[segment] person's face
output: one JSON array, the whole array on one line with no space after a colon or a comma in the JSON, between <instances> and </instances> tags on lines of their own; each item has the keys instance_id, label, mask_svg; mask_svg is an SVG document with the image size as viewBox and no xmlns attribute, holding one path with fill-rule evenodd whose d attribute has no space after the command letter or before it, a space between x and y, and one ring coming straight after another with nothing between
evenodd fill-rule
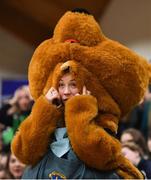
<instances>
[{"instance_id":1,"label":"person's face","mask_svg":"<svg viewBox=\"0 0 151 180\"><path fill-rule=\"evenodd\" d=\"M151 139L148 139L147 143L149 151L150 153L151 151Z\"/></svg>"},{"instance_id":2,"label":"person's face","mask_svg":"<svg viewBox=\"0 0 151 180\"><path fill-rule=\"evenodd\" d=\"M25 111L29 109L30 103L30 98L28 94L23 90L22 89L19 93L18 98L18 102L17 100L20 109L23 111Z\"/></svg>"},{"instance_id":3,"label":"person's face","mask_svg":"<svg viewBox=\"0 0 151 180\"><path fill-rule=\"evenodd\" d=\"M9 169L10 173L15 177L13 178L20 178L22 176L25 166L25 165L18 160L13 154L11 154L9 162Z\"/></svg>"},{"instance_id":4,"label":"person's face","mask_svg":"<svg viewBox=\"0 0 151 180\"><path fill-rule=\"evenodd\" d=\"M7 176L5 170L0 170L0 179L7 179Z\"/></svg>"},{"instance_id":5,"label":"person's face","mask_svg":"<svg viewBox=\"0 0 151 180\"><path fill-rule=\"evenodd\" d=\"M68 99L69 99L74 96L78 93L79 93L79 90L78 90L75 78L74 79L73 75L69 74L65 74L60 80L59 83L58 90L60 97L64 104Z\"/></svg>"},{"instance_id":6,"label":"person's face","mask_svg":"<svg viewBox=\"0 0 151 180\"><path fill-rule=\"evenodd\" d=\"M135 151L133 151L127 147L123 147L122 149L122 153L124 156L125 157L132 162L132 164L137 166L138 162L139 164L140 158L139 152Z\"/></svg>"},{"instance_id":7,"label":"person's face","mask_svg":"<svg viewBox=\"0 0 151 180\"><path fill-rule=\"evenodd\" d=\"M0 162L0 164L4 167L6 167L7 163L8 157L7 155L1 155L0 159L1 157Z\"/></svg>"},{"instance_id":8,"label":"person's face","mask_svg":"<svg viewBox=\"0 0 151 180\"><path fill-rule=\"evenodd\" d=\"M133 139L132 135L128 133L124 133L121 137L121 143L123 144L127 142L133 141Z\"/></svg>"}]
</instances>

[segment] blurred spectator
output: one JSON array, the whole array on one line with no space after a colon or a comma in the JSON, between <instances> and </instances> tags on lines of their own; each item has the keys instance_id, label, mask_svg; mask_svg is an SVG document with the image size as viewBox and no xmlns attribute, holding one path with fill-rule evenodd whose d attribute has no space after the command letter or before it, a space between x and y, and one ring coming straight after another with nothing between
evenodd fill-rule
<instances>
[{"instance_id":1,"label":"blurred spectator","mask_svg":"<svg viewBox=\"0 0 151 180\"><path fill-rule=\"evenodd\" d=\"M150 132L148 137L147 144L150 156L151 159L151 132Z\"/></svg>"},{"instance_id":2,"label":"blurred spectator","mask_svg":"<svg viewBox=\"0 0 151 180\"><path fill-rule=\"evenodd\" d=\"M123 132L121 136L121 143L123 144L129 142L133 142L135 143L142 149L143 155L144 158L147 159L149 158L149 152L146 141L145 140L145 139L140 131L132 128L130 128L124 131Z\"/></svg>"},{"instance_id":3,"label":"blurred spectator","mask_svg":"<svg viewBox=\"0 0 151 180\"><path fill-rule=\"evenodd\" d=\"M10 179L11 177L6 169L6 168L1 165L0 166L0 179Z\"/></svg>"},{"instance_id":4,"label":"blurred spectator","mask_svg":"<svg viewBox=\"0 0 151 180\"><path fill-rule=\"evenodd\" d=\"M1 152L0 155L0 165L6 168L8 158L8 154L4 152Z\"/></svg>"},{"instance_id":5,"label":"blurred spectator","mask_svg":"<svg viewBox=\"0 0 151 180\"><path fill-rule=\"evenodd\" d=\"M0 123L0 132L2 132L4 130L5 126L5 125Z\"/></svg>"},{"instance_id":6,"label":"blurred spectator","mask_svg":"<svg viewBox=\"0 0 151 180\"><path fill-rule=\"evenodd\" d=\"M0 154L1 152L3 148L3 147L2 134L1 130L0 133Z\"/></svg>"},{"instance_id":7,"label":"blurred spectator","mask_svg":"<svg viewBox=\"0 0 151 180\"><path fill-rule=\"evenodd\" d=\"M12 99L11 99L1 108L0 113L0 123L4 125L5 126L5 130L3 132L3 138L4 144L9 144L11 141L13 137L13 136L20 124L30 113L33 102L30 94L28 86L22 86L16 90Z\"/></svg>"},{"instance_id":8,"label":"blurred spectator","mask_svg":"<svg viewBox=\"0 0 151 180\"><path fill-rule=\"evenodd\" d=\"M151 96L150 89L151 91L150 85L148 89L146 92L144 97L140 103L140 104L135 107L129 114L120 121L119 126L119 130L118 137L120 137L122 131L123 131L128 128L133 128L137 129L141 131L145 138L146 139L147 139L149 131L149 130L151 127Z\"/></svg>"},{"instance_id":9,"label":"blurred spectator","mask_svg":"<svg viewBox=\"0 0 151 180\"><path fill-rule=\"evenodd\" d=\"M15 154L14 156L11 152L8 157L7 165L7 169L12 179L21 179L22 176L25 168L25 165L18 160L15 156Z\"/></svg>"},{"instance_id":10,"label":"blurred spectator","mask_svg":"<svg viewBox=\"0 0 151 180\"><path fill-rule=\"evenodd\" d=\"M144 155L142 150L138 145L133 142L127 142L128 143L124 143L122 146L122 152L124 156L132 162L132 164L136 166L140 171L145 172L146 177L150 179L151 177L151 160L146 160L143 158L143 154Z\"/></svg>"},{"instance_id":11,"label":"blurred spectator","mask_svg":"<svg viewBox=\"0 0 151 180\"><path fill-rule=\"evenodd\" d=\"M9 146L5 146L3 143L2 136L2 132L0 132L0 162L3 160L1 159L3 154L7 154L5 153L9 152L10 148Z\"/></svg>"}]
</instances>

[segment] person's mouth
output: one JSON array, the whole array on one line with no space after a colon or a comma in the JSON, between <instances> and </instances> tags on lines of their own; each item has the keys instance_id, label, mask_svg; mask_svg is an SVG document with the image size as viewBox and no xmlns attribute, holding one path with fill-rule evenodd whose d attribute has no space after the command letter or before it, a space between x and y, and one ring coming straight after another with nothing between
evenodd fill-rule
<instances>
[{"instance_id":1,"label":"person's mouth","mask_svg":"<svg viewBox=\"0 0 151 180\"><path fill-rule=\"evenodd\" d=\"M14 169L14 171L17 175L21 175L23 173L22 169L18 168Z\"/></svg>"},{"instance_id":2,"label":"person's mouth","mask_svg":"<svg viewBox=\"0 0 151 180\"><path fill-rule=\"evenodd\" d=\"M69 98L65 98L67 99L63 99L63 102L66 103Z\"/></svg>"}]
</instances>

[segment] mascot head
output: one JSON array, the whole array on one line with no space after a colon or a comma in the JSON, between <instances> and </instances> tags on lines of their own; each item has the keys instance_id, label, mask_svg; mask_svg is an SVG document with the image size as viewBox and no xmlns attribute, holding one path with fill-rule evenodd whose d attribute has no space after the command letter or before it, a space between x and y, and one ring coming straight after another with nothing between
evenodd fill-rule
<instances>
[{"instance_id":1,"label":"mascot head","mask_svg":"<svg viewBox=\"0 0 151 180\"><path fill-rule=\"evenodd\" d=\"M110 110L109 105L112 109L112 104L115 104L117 108L115 114L117 113L122 116L129 112L133 106L140 102L144 95L149 83L151 75L151 68L147 61L129 49L119 43L108 38L103 34L99 24L95 21L94 17L85 11L83 12L70 11L65 13L56 26L54 32L53 37L41 43L34 53L29 66L29 82L31 93L35 100L42 94L45 94L52 85L57 88L58 80L64 73L69 72L73 73L77 79L78 85L80 90L84 84L97 99L100 109L105 112Z\"/></svg>"}]
</instances>

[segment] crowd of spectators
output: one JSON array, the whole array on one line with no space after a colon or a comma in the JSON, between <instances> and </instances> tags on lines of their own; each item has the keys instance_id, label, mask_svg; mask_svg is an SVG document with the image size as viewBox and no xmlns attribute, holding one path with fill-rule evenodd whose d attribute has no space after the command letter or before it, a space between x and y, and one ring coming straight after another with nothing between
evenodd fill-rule
<instances>
[{"instance_id":1,"label":"crowd of spectators","mask_svg":"<svg viewBox=\"0 0 151 180\"><path fill-rule=\"evenodd\" d=\"M140 103L140 104L133 109L127 116L120 120L119 128L118 132L117 137L121 142L122 146L122 151L123 155L127 158L140 170L144 173L147 178L151 178L151 94L148 89L145 95L144 99ZM30 114L33 103L33 99L31 97L28 86L22 86L17 89L14 94L12 98L4 102L4 103L0 110L0 179L8 179L6 178L15 179L20 179L24 171L25 165L18 161L16 157L11 153L10 148L11 141L21 122Z\"/></svg>"},{"instance_id":2,"label":"crowd of spectators","mask_svg":"<svg viewBox=\"0 0 151 180\"><path fill-rule=\"evenodd\" d=\"M33 101L30 94L29 89L27 85L26 85L19 87L14 93L13 97L9 99L6 100L3 104L0 110L0 179L20 179L23 173L23 171L25 167L26 166L19 161L18 161L16 157L11 153L10 146L12 139L20 124L26 117L30 114L33 103Z\"/></svg>"},{"instance_id":3,"label":"crowd of spectators","mask_svg":"<svg viewBox=\"0 0 151 180\"><path fill-rule=\"evenodd\" d=\"M143 172L148 179L151 179L151 98L150 87L149 87L146 93L144 98L140 103L140 104L135 107L129 114L120 121L120 124L118 133L118 137L120 140L122 144L122 151L125 157L131 161L137 168Z\"/></svg>"}]
</instances>

